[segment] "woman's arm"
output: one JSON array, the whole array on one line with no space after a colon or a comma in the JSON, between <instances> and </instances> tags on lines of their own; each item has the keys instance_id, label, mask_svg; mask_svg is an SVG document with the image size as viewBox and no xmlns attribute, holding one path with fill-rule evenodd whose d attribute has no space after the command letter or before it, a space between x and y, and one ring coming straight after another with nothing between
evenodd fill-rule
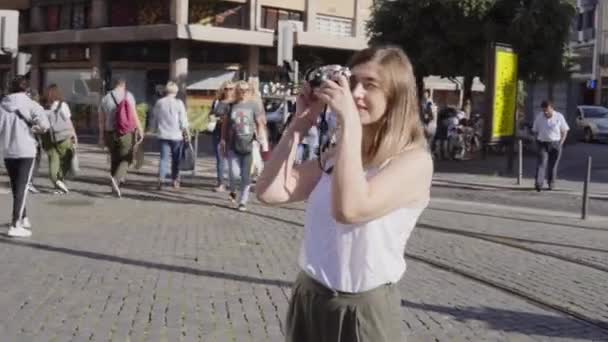
<instances>
[{"instance_id":1,"label":"woman's arm","mask_svg":"<svg viewBox=\"0 0 608 342\"><path fill-rule=\"evenodd\" d=\"M102 147L102 149L105 145L106 118L106 114L104 110L105 110L103 104L103 100L102 100L98 108L98 145Z\"/></svg>"},{"instance_id":2,"label":"woman's arm","mask_svg":"<svg viewBox=\"0 0 608 342\"><path fill-rule=\"evenodd\" d=\"M229 109L222 119L221 129L220 148L221 152L225 157L227 154L227 147L228 133L230 123L231 109Z\"/></svg>"},{"instance_id":3,"label":"woman's arm","mask_svg":"<svg viewBox=\"0 0 608 342\"><path fill-rule=\"evenodd\" d=\"M271 159L266 163L262 174L258 179L256 190L257 196L260 201L267 204L281 204L306 200L321 177L322 171L319 167L317 161L310 161L295 166L297 147L322 110L323 105L317 101L313 103L310 96L310 89L306 85L298 99L298 104L293 120L286 130L277 146L273 149Z\"/></svg>"},{"instance_id":4,"label":"woman's arm","mask_svg":"<svg viewBox=\"0 0 608 342\"><path fill-rule=\"evenodd\" d=\"M75 144L79 143L78 142L77 135L75 127L73 123L71 111L69 106L67 103L63 102L64 103L61 103L62 108L61 109L62 112L70 122L72 127L72 142Z\"/></svg>"},{"instance_id":5,"label":"woman's arm","mask_svg":"<svg viewBox=\"0 0 608 342\"><path fill-rule=\"evenodd\" d=\"M188 130L189 126L188 116L187 113L187 109L183 101L179 100L180 125L182 130Z\"/></svg>"},{"instance_id":6,"label":"woman's arm","mask_svg":"<svg viewBox=\"0 0 608 342\"><path fill-rule=\"evenodd\" d=\"M422 147L406 151L397 156L377 174L368 179L361 163L361 149L355 150L354 146L357 146L357 132L347 133L345 127L341 140L338 144L336 163L333 171L332 210L337 221L346 224L355 224L369 221L383 216L397 209L405 207L414 208L424 208L428 204L432 179L433 165L432 159L428 152Z\"/></svg>"},{"instance_id":7,"label":"woman's arm","mask_svg":"<svg viewBox=\"0 0 608 342\"><path fill-rule=\"evenodd\" d=\"M363 134L361 121L347 80L342 78L339 85L331 82L319 92L319 96L334 109L340 121L340 137L336 150L336 160L333 171L332 194L332 209L335 219L339 222L346 224L355 224L369 221L383 216L399 208L406 207L414 207L423 208L428 204L433 168L432 159L424 147L415 147L396 156L376 175L368 179L365 172L361 153Z\"/></svg>"},{"instance_id":8,"label":"woman's arm","mask_svg":"<svg viewBox=\"0 0 608 342\"><path fill-rule=\"evenodd\" d=\"M265 164L264 169L256 184L256 192L258 200L266 204L283 204L306 200L321 176L322 172L316 160L306 162L299 165L295 165L296 154L298 145L307 129L305 128L306 124L296 121L286 130L279 143L272 152L272 158Z\"/></svg>"}]
</instances>

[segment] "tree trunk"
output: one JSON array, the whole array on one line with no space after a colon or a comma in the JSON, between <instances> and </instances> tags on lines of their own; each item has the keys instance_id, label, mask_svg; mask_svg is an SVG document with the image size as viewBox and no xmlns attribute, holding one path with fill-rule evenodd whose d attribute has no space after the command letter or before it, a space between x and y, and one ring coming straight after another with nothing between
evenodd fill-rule
<instances>
[{"instance_id":1,"label":"tree trunk","mask_svg":"<svg viewBox=\"0 0 608 342\"><path fill-rule=\"evenodd\" d=\"M466 76L465 75L463 84L464 90L464 101L471 100L472 102L473 87L473 83L474 77L472 76Z\"/></svg>"},{"instance_id":2,"label":"tree trunk","mask_svg":"<svg viewBox=\"0 0 608 342\"><path fill-rule=\"evenodd\" d=\"M425 90L424 87L424 75L416 75L416 83L418 99L422 99L423 94Z\"/></svg>"},{"instance_id":3,"label":"tree trunk","mask_svg":"<svg viewBox=\"0 0 608 342\"><path fill-rule=\"evenodd\" d=\"M463 108L469 119L470 117L473 105L472 101L473 99L473 84L474 76L469 75L464 77L463 87L464 91L463 102Z\"/></svg>"}]
</instances>

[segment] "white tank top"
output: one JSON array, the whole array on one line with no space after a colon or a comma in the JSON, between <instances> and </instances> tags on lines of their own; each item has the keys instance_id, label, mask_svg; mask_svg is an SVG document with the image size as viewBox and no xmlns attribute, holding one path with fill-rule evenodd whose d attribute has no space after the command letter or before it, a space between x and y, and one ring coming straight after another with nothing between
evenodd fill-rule
<instances>
[{"instance_id":1,"label":"white tank top","mask_svg":"<svg viewBox=\"0 0 608 342\"><path fill-rule=\"evenodd\" d=\"M324 173L309 198L305 217L305 232L299 259L299 266L310 276L328 288L343 292L356 293L367 291L388 283L395 283L399 281L406 269L404 255L406 243L418 219L424 208L401 208L382 217L366 223L353 225L343 225L334 220L331 209L332 176ZM375 172L367 172L369 177Z\"/></svg>"}]
</instances>

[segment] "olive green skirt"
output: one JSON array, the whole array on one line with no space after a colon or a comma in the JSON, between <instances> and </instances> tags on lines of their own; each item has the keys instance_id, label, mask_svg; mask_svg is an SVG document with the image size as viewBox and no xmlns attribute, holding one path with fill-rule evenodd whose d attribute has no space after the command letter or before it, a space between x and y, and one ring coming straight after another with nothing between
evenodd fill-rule
<instances>
[{"instance_id":1,"label":"olive green skirt","mask_svg":"<svg viewBox=\"0 0 608 342\"><path fill-rule=\"evenodd\" d=\"M402 322L398 290L394 284L389 284L361 293L349 293L337 292L327 288L301 271L294 285L289 307L286 325L286 342L400 342L405 341L401 329Z\"/></svg>"}]
</instances>

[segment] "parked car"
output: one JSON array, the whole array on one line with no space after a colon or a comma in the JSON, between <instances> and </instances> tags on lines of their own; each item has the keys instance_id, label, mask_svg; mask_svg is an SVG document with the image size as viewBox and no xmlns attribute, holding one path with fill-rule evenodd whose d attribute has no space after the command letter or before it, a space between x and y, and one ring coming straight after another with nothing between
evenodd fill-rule
<instances>
[{"instance_id":1,"label":"parked car","mask_svg":"<svg viewBox=\"0 0 608 342\"><path fill-rule=\"evenodd\" d=\"M576 122L577 136L581 137L582 136L585 142L590 142L598 140L608 140L608 108L601 106L594 106L582 105L577 107L577 117Z\"/></svg>"}]
</instances>

